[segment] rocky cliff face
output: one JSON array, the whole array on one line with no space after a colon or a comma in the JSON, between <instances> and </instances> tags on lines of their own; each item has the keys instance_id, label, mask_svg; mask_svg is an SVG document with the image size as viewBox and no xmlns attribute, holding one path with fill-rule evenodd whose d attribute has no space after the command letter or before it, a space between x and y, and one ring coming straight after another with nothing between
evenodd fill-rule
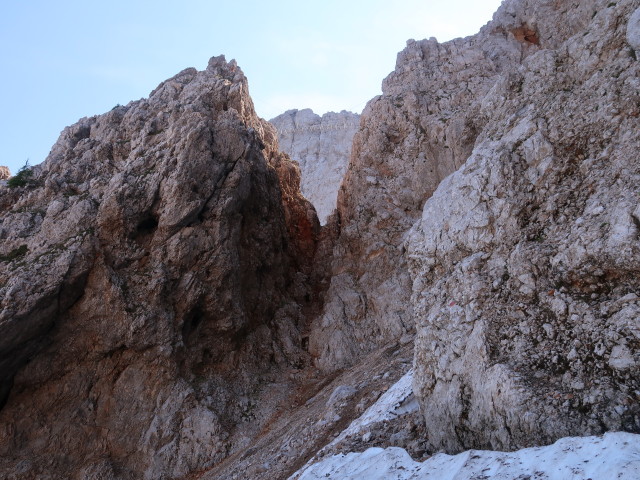
<instances>
[{"instance_id":1,"label":"rocky cliff face","mask_svg":"<svg viewBox=\"0 0 640 480\"><path fill-rule=\"evenodd\" d=\"M302 192L316 208L321 224L325 224L329 215L335 210L338 190L344 176L350 158L352 142L359 125L359 115L345 111L338 113L330 112L320 116L315 114L309 109L302 110L290 110L269 121L277 128L280 148L300 164L302 180L301 186Z\"/></svg>"},{"instance_id":2,"label":"rocky cliff face","mask_svg":"<svg viewBox=\"0 0 640 480\"><path fill-rule=\"evenodd\" d=\"M301 309L309 293L305 278L309 272L318 226L312 207L299 193L299 168L278 152L275 130L254 112L244 75L235 63L218 56L201 73L191 68L162 83L148 98L91 118L86 118L66 129L27 187L0 190L1 226L0 299L0 365L3 407L0 413L0 477L19 474L20 478L162 478L174 478L211 465L247 442L233 427L265 413L266 404L254 405L264 385L278 372L307 362L300 339Z\"/></svg>"},{"instance_id":3,"label":"rocky cliff face","mask_svg":"<svg viewBox=\"0 0 640 480\"><path fill-rule=\"evenodd\" d=\"M640 430L637 390L638 359L637 302L638 220L637 199L638 63L628 40L627 25L638 2L581 2L570 7L558 2L507 1L479 35L438 45L434 39L409 43L398 59L396 70L383 82L383 95L369 102L354 141L354 155L338 198L340 234L334 252L333 275L323 315L318 319L310 341L319 366L328 369L351 364L365 351L417 329L415 386L423 408L433 448L455 451L465 448L508 448L546 442L571 433L593 433L608 429Z\"/></svg>"},{"instance_id":4,"label":"rocky cliff face","mask_svg":"<svg viewBox=\"0 0 640 480\"><path fill-rule=\"evenodd\" d=\"M312 330L311 349L319 366L329 370L353 364L365 352L383 343L405 338L417 328L415 388L423 409L432 448L456 451L465 448L512 448L549 442L564 435L594 433L609 429L640 430L637 389L638 363L638 196L638 64L633 48L636 1L564 3L508 0L479 35L442 44L433 39L409 43L398 57L396 69L383 83L383 95L371 101L364 112L347 173L339 194L337 224L340 232L333 254L333 273L323 312Z\"/></svg>"},{"instance_id":5,"label":"rocky cliff face","mask_svg":"<svg viewBox=\"0 0 640 480\"><path fill-rule=\"evenodd\" d=\"M548 443L565 435L599 433L605 430L640 431L640 332L639 328L640 214L638 182L640 178L639 65L624 35L638 1L581 2L576 10L560 2L513 1L504 3L492 22L464 45L463 59L478 45L498 44L505 51L517 49L517 63L493 79L491 87L475 97L466 110L474 114L476 138L471 155L455 173L445 179L427 202L407 242L413 283L412 303L417 321L415 388L427 420L428 437L434 447L454 451L472 447L506 449ZM416 50L424 52L426 64L448 65L452 60L445 47L426 42L408 46L405 56ZM455 75L445 80L449 85L460 80Z\"/></svg>"},{"instance_id":6,"label":"rocky cliff face","mask_svg":"<svg viewBox=\"0 0 640 480\"><path fill-rule=\"evenodd\" d=\"M340 233L333 255L333 273L323 315L318 319L311 340L311 350L318 358L318 365L328 370L352 364L361 354L387 342L410 337L414 331L414 319L410 300L411 282L404 252L407 231L420 216L422 206L443 179L465 163L486 121L479 113L478 99L483 99L497 82L517 69L520 61L538 47L533 43L519 39L510 31L523 26L514 24L493 25L491 34L439 44L434 39L420 42L409 41L406 49L398 55L396 70L383 81L383 95L370 101L362 114L361 127L354 139L352 159L338 196L338 215L336 219Z\"/></svg>"},{"instance_id":7,"label":"rocky cliff face","mask_svg":"<svg viewBox=\"0 0 640 480\"><path fill-rule=\"evenodd\" d=\"M5 166L0 166L0 180L5 180L10 178L11 176L11 174L9 168Z\"/></svg>"},{"instance_id":8,"label":"rocky cliff face","mask_svg":"<svg viewBox=\"0 0 640 480\"><path fill-rule=\"evenodd\" d=\"M402 446L418 459L440 450L455 452L468 448L510 449L609 430L640 432L640 296L639 119L638 0L565 2L553 0L505 0L493 20L475 36L440 44L435 40L409 41L383 85L383 95L372 100L364 111L336 208L320 235L312 207L300 196L298 167L277 151L276 130L255 116L244 77L235 64L214 58L205 72L187 70L160 85L150 97L66 128L47 161L21 188L0 188L0 333L0 473L21 478L286 478L310 460L354 448ZM406 374L414 347L413 376Z\"/></svg>"}]
</instances>

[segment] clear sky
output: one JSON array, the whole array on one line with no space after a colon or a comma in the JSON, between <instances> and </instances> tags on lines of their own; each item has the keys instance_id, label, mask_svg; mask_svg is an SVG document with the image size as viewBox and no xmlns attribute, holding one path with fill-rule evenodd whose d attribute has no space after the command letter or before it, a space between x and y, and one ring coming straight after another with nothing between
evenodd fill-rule
<instances>
[{"instance_id":1,"label":"clear sky","mask_svg":"<svg viewBox=\"0 0 640 480\"><path fill-rule=\"evenodd\" d=\"M0 165L8 165L13 173L29 159L31 164L42 163L63 128L82 117L103 113L114 106L145 97L162 81L188 67L205 68L210 56L224 54L228 60L235 58L249 80L250 91L259 116L269 119L291 108L312 108L317 114L345 109L359 113L369 99L379 94L382 79L394 68L396 56L409 39L435 37L440 41L473 34L491 18L501 0L350 0L296 1L138 0L83 1L71 0L25 0L21 1L3 1L0 7L0 58L3 66L0 76Z\"/></svg>"}]
</instances>

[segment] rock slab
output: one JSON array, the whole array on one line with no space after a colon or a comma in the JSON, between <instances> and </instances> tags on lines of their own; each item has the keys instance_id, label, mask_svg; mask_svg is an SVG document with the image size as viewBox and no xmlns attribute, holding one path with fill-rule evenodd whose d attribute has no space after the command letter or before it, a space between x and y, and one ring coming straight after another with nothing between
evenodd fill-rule
<instances>
[{"instance_id":1,"label":"rock slab","mask_svg":"<svg viewBox=\"0 0 640 480\"><path fill-rule=\"evenodd\" d=\"M456 452L470 448L509 450L550 443L564 436L598 434L612 430L640 432L640 303L636 292L640 291L640 231L638 187L640 173L639 69L625 39L627 24L638 2L580 2L580 8L565 10L557 2L505 1L492 20L477 36L466 39L457 56L471 55L474 45L501 45L522 50L519 61L493 79L491 87L472 101L467 110L475 112L477 135L470 155L459 169L443 180L425 204L420 218L410 232L406 244L413 287L412 301L417 327L414 387L424 413L432 449ZM509 33L519 24L537 33L533 43ZM446 65L453 61L441 49L436 64ZM458 76L442 78L449 86L458 83ZM423 41L422 48L437 48Z\"/></svg>"}]
</instances>

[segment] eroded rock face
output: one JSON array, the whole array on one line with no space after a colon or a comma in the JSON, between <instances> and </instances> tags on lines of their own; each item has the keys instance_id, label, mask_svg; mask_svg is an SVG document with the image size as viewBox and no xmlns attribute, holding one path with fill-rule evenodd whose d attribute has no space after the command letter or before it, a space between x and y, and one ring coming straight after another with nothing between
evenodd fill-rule
<instances>
[{"instance_id":1,"label":"eroded rock face","mask_svg":"<svg viewBox=\"0 0 640 480\"><path fill-rule=\"evenodd\" d=\"M320 116L309 109L302 110L290 110L269 121L277 128L280 148L300 164L302 181L301 186L302 192L316 208L321 224L325 224L329 215L335 210L338 190L344 176L350 157L353 137L359 126L359 115L345 111L338 113L330 112Z\"/></svg>"},{"instance_id":2,"label":"eroded rock face","mask_svg":"<svg viewBox=\"0 0 640 480\"><path fill-rule=\"evenodd\" d=\"M468 57L476 44L488 44L497 33L522 23L537 33L538 42L519 46L515 37L505 34L502 41L522 50L521 61L493 79L491 87L473 100L469 108L475 113L477 133L473 151L460 169L442 181L425 205L419 222L413 227L407 245L413 281L412 303L417 321L414 386L426 419L428 438L433 448L455 452L468 448L512 449L549 443L563 436L595 434L608 430L640 431L640 296L640 242L640 190L639 70L625 40L627 21L639 2L581 2L577 10L561 2L512 1L503 3L493 22L464 44L457 56ZM441 55L438 64L449 65L450 57ZM449 84L460 82L455 75L442 80Z\"/></svg>"},{"instance_id":3,"label":"eroded rock face","mask_svg":"<svg viewBox=\"0 0 640 480\"><path fill-rule=\"evenodd\" d=\"M11 176L11 174L9 168L5 166L0 166L0 180L6 180L10 178Z\"/></svg>"},{"instance_id":4,"label":"eroded rock face","mask_svg":"<svg viewBox=\"0 0 640 480\"><path fill-rule=\"evenodd\" d=\"M576 2L508 0L479 35L438 45L435 39L408 43L379 96L365 110L335 214L330 216L316 249L317 225L311 206L300 197L298 168L277 152L275 130L255 116L244 77L235 64L214 58L205 73L189 69L164 83L148 98L66 129L44 167L37 167L28 186L1 190L0 261L0 400L0 473L40 478L172 478L196 471L205 478L267 478L295 472L322 446L337 438L345 448L383 441L411 444L420 433L414 452L476 448L511 449L607 430L639 431L639 206L640 80L629 34L638 0ZM391 423L345 440L338 433L386 389L385 379L410 367L403 359L416 333L413 389L425 418L419 429ZM308 329L303 320L308 300L322 293L326 262L330 281L322 312ZM303 348L306 335L317 366L332 371L362 361L357 370L322 377L317 371L294 369L310 361ZM293 400L277 413L262 399L279 396Z\"/></svg>"},{"instance_id":5,"label":"eroded rock face","mask_svg":"<svg viewBox=\"0 0 640 480\"><path fill-rule=\"evenodd\" d=\"M326 298L325 311L316 323L310 345L320 367L327 369L339 368L353 363L361 354L387 342L394 341L413 334L414 322L410 300L411 282L404 254L405 235L420 215L422 207L443 178L455 171L466 161L486 120L481 116L479 99L483 98L498 81L516 69L523 56L530 54L538 47L526 39L518 40L511 30L523 25L515 20L507 24L495 25L481 36L440 44L434 39L417 42L411 40L398 56L396 68L383 82L383 95L370 101L362 114L361 127L355 136L351 161L338 196L337 224L341 234L333 253L333 278Z\"/></svg>"},{"instance_id":6,"label":"eroded rock face","mask_svg":"<svg viewBox=\"0 0 640 480\"><path fill-rule=\"evenodd\" d=\"M65 130L42 167L36 167L31 186L1 190L0 256L0 376L3 408L0 412L0 474L56 478L173 478L212 465L233 450L233 427L249 414L249 396L271 377L275 365L304 365L307 356L300 346L301 305L308 294L307 281L319 226L312 207L299 193L299 168L278 152L275 129L255 114L244 75L235 63L213 57L204 72L188 69L161 84L148 98L81 121Z\"/></svg>"},{"instance_id":7,"label":"eroded rock face","mask_svg":"<svg viewBox=\"0 0 640 480\"><path fill-rule=\"evenodd\" d=\"M354 140L352 159L339 194L337 216L332 223L340 232L333 252L332 275L323 313L316 320L309 344L318 366L328 370L351 365L368 349L408 337L417 322L416 385L434 449L494 448L507 449L550 442L562 436L597 433L611 429L638 430L638 354L637 307L638 227L637 188L638 74L626 27L638 2L576 2L570 7L559 2L507 1L479 35L442 44L433 39L409 43L383 86L383 95L369 102Z\"/></svg>"}]
</instances>

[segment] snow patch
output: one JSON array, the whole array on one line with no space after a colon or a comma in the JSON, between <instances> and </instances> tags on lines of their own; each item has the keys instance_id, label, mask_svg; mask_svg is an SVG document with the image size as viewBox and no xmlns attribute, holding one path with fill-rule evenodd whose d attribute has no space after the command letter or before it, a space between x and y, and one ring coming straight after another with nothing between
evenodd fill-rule
<instances>
[{"instance_id":1,"label":"snow patch","mask_svg":"<svg viewBox=\"0 0 640 480\"><path fill-rule=\"evenodd\" d=\"M413 394L412 384L413 378L413 369L411 369L393 385L372 405L359 417L355 420L331 442L324 448L327 448L337 444L349 436L360 435L369 425L392 419L404 414L414 412L418 410L418 404L417 400ZM298 471L288 479L295 479L313 463L314 457ZM339 387L332 393L332 398L341 387ZM328 404L332 403L330 398Z\"/></svg>"},{"instance_id":2,"label":"snow patch","mask_svg":"<svg viewBox=\"0 0 640 480\"><path fill-rule=\"evenodd\" d=\"M303 480L327 479L356 480L462 480L474 479L493 480L531 479L542 480L569 480L604 479L637 480L640 474L640 435L617 432L597 437L572 437L561 439L551 446L530 448L512 452L500 452L471 450L454 456L438 454L421 463L413 461L405 450L395 447L385 448L370 448L364 452L332 456L306 469L298 479Z\"/></svg>"},{"instance_id":3,"label":"snow patch","mask_svg":"<svg viewBox=\"0 0 640 480\"><path fill-rule=\"evenodd\" d=\"M413 394L412 384L413 378L413 369L411 369L399 380L392 386L371 406L359 417L350 424L332 443L337 443L347 437L353 435L359 434L369 425L387 420L392 420L403 414L410 413L418 410L418 403Z\"/></svg>"}]
</instances>

